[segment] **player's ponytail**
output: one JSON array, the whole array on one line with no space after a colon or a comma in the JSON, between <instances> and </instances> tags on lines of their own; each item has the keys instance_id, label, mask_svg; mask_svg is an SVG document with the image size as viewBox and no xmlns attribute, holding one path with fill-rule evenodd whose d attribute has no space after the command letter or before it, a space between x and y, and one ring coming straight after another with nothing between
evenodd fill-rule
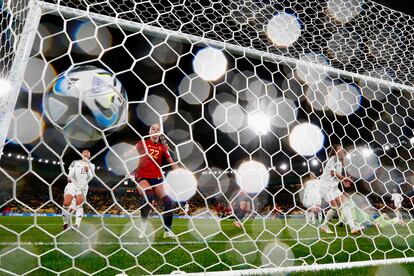
<instances>
[{"instance_id":1,"label":"player's ponytail","mask_svg":"<svg viewBox=\"0 0 414 276\"><path fill-rule=\"evenodd\" d=\"M160 141L163 145L168 146L168 144L166 140L164 135L162 133L159 137Z\"/></svg>"}]
</instances>

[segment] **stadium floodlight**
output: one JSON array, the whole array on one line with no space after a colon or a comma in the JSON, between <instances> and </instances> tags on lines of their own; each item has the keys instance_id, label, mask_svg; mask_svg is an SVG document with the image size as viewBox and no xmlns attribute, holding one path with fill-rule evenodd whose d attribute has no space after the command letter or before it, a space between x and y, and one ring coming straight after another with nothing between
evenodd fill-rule
<instances>
[{"instance_id":1,"label":"stadium floodlight","mask_svg":"<svg viewBox=\"0 0 414 276\"><path fill-rule=\"evenodd\" d=\"M288 165L286 163L282 163L284 164L281 164L279 168L284 171L288 169Z\"/></svg>"},{"instance_id":2,"label":"stadium floodlight","mask_svg":"<svg viewBox=\"0 0 414 276\"><path fill-rule=\"evenodd\" d=\"M312 159L311 161L311 165L315 167L319 165L319 161L316 159Z\"/></svg>"}]
</instances>

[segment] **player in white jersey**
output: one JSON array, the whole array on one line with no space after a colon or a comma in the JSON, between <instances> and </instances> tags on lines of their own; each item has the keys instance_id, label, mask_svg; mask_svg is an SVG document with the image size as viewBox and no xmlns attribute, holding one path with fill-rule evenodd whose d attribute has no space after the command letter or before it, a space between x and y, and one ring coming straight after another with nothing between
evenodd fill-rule
<instances>
[{"instance_id":1,"label":"player in white jersey","mask_svg":"<svg viewBox=\"0 0 414 276\"><path fill-rule=\"evenodd\" d=\"M321 226L321 230L326 233L332 234L333 233L328 224L339 210L342 211L347 223L351 228L351 233L354 234L362 231L361 227L356 226L352 215L352 211L348 204L344 204L348 197L339 190L338 185L341 182L345 187L349 187L353 183L352 179L344 175L343 174L343 161L345 156L345 152L341 145L337 144L332 146L329 154L329 158L320 177L320 194L322 199L329 203L331 208L326 214L325 221Z\"/></svg>"},{"instance_id":2,"label":"player in white jersey","mask_svg":"<svg viewBox=\"0 0 414 276\"><path fill-rule=\"evenodd\" d=\"M391 200L393 201L394 205L394 211L396 215L400 222L400 224L404 224L404 223L400 210L402 207L403 198L401 194L399 193L398 192L396 188L393 189L393 193L391 196Z\"/></svg>"},{"instance_id":3,"label":"player in white jersey","mask_svg":"<svg viewBox=\"0 0 414 276\"><path fill-rule=\"evenodd\" d=\"M304 192L303 200L303 204L307 209L305 213L305 216L307 224L311 224L309 223L315 224L316 222L316 215L318 215L318 219L320 224L322 222L321 199L320 192L319 181L315 179L312 179L306 182L306 186Z\"/></svg>"},{"instance_id":4,"label":"player in white jersey","mask_svg":"<svg viewBox=\"0 0 414 276\"><path fill-rule=\"evenodd\" d=\"M82 160L77 160L72 162L69 168L68 179L67 177L68 183L65 188L64 192L63 213L62 213L64 225L63 226L63 230L67 229L70 221L71 213L75 212L76 217L75 222L75 228L79 228L83 215L83 204L86 198L87 193L89 188L88 184L94 176L95 166L89 161L90 157L90 153L87 149L82 152ZM77 200L76 201L76 205L73 212L71 205L73 199Z\"/></svg>"},{"instance_id":5,"label":"player in white jersey","mask_svg":"<svg viewBox=\"0 0 414 276\"><path fill-rule=\"evenodd\" d=\"M189 206L190 207L188 202L186 202L184 206L184 214L185 218L189 218L189 213L188 215L189 210Z\"/></svg>"}]
</instances>

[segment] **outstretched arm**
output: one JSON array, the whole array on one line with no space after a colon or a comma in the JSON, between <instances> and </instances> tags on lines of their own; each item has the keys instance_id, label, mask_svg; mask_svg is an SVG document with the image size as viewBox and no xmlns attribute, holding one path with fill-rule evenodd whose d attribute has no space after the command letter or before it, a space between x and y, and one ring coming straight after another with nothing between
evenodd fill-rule
<instances>
[{"instance_id":1,"label":"outstretched arm","mask_svg":"<svg viewBox=\"0 0 414 276\"><path fill-rule=\"evenodd\" d=\"M169 157L168 159L167 157L167 162L170 164L173 169L178 169L179 167L171 157Z\"/></svg>"}]
</instances>

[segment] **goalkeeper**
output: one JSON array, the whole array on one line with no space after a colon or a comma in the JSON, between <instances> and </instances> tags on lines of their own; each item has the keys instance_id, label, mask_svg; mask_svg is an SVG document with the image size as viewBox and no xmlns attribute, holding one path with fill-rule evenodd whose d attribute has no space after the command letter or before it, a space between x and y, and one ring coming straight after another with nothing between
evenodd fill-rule
<instances>
[{"instance_id":1,"label":"goalkeeper","mask_svg":"<svg viewBox=\"0 0 414 276\"><path fill-rule=\"evenodd\" d=\"M353 200L350 198L343 204L348 206L351 210L352 216L355 224L362 226L360 227L365 227L374 226L379 229L380 228L384 228L391 225L400 224L400 221L398 217L393 217L395 218L390 219L387 214L383 213L378 213L370 214L361 208L357 206ZM346 221L345 214L341 211L339 217L341 221Z\"/></svg>"}]
</instances>

